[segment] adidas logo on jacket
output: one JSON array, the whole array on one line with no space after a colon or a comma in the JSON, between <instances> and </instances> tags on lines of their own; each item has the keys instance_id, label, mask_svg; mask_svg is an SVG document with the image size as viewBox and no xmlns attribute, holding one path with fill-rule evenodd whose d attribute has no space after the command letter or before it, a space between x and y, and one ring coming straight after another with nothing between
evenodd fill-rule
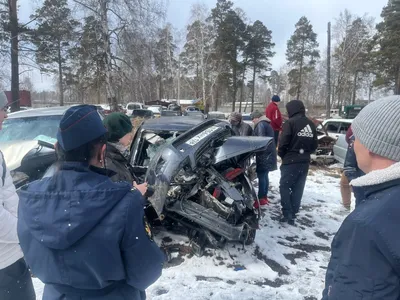
<instances>
[{"instance_id":1,"label":"adidas logo on jacket","mask_svg":"<svg viewBox=\"0 0 400 300\"><path fill-rule=\"evenodd\" d=\"M315 125L311 120L306 117L304 104L300 101L294 100L288 103L286 107L290 118L284 123L279 143L278 155L282 158L282 164L303 163L310 162L310 155L315 152L318 146L318 139Z\"/></svg>"},{"instance_id":2,"label":"adidas logo on jacket","mask_svg":"<svg viewBox=\"0 0 400 300\"><path fill-rule=\"evenodd\" d=\"M311 127L308 123L308 125L304 127L301 131L297 133L298 136L303 137L313 138L314 136L314 135L312 131Z\"/></svg>"}]
</instances>

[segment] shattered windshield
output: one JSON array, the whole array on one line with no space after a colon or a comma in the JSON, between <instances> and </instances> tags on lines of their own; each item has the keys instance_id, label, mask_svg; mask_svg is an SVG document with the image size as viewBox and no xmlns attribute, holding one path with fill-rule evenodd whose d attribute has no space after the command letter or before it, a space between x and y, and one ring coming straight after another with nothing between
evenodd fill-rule
<instances>
[{"instance_id":1,"label":"shattered windshield","mask_svg":"<svg viewBox=\"0 0 400 300\"><path fill-rule=\"evenodd\" d=\"M15 118L6 119L3 124L3 128L0 132L0 142L18 141L27 140L39 140L47 142L54 144L57 140L56 141L56 136L59 125L62 115L56 116L43 116L37 117Z\"/></svg>"},{"instance_id":2,"label":"shattered windshield","mask_svg":"<svg viewBox=\"0 0 400 300\"><path fill-rule=\"evenodd\" d=\"M149 160L151 160L158 151L165 145L175 140L177 136L177 132L171 137L165 139L158 135L154 133L146 133L144 137L150 144L148 148L146 150Z\"/></svg>"}]
</instances>

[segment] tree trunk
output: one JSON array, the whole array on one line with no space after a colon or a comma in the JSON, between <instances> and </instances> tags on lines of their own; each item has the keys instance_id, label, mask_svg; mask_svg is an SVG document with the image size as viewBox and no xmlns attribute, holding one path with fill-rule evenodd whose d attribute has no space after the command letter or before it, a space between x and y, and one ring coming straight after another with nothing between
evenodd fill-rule
<instances>
[{"instance_id":1,"label":"tree trunk","mask_svg":"<svg viewBox=\"0 0 400 300\"><path fill-rule=\"evenodd\" d=\"M64 96L63 77L62 63L61 48L61 42L59 42L58 45L58 62L59 80L59 96L60 106L64 106Z\"/></svg>"},{"instance_id":2,"label":"tree trunk","mask_svg":"<svg viewBox=\"0 0 400 300\"><path fill-rule=\"evenodd\" d=\"M239 113L241 113L243 99L244 89L244 82L245 76L246 66L244 66L243 75L242 73L241 89L240 99L239 108Z\"/></svg>"},{"instance_id":3,"label":"tree trunk","mask_svg":"<svg viewBox=\"0 0 400 300\"><path fill-rule=\"evenodd\" d=\"M331 100L331 22L329 22L328 25L328 37L327 56L327 88L326 107L326 114L327 118L330 118Z\"/></svg>"},{"instance_id":4,"label":"tree trunk","mask_svg":"<svg viewBox=\"0 0 400 300\"><path fill-rule=\"evenodd\" d=\"M108 15L108 4L109 0L101 0L101 7L100 11L102 28L102 34L103 48L105 68L106 93L107 97L107 101L114 110L118 111L118 105L113 86L112 69L111 52L109 36Z\"/></svg>"},{"instance_id":5,"label":"tree trunk","mask_svg":"<svg viewBox=\"0 0 400 300\"><path fill-rule=\"evenodd\" d=\"M304 43L303 41L302 47L301 58L299 72L299 81L297 89L297 100L300 100L300 97L302 85L302 79L304 56Z\"/></svg>"},{"instance_id":6,"label":"tree trunk","mask_svg":"<svg viewBox=\"0 0 400 300\"><path fill-rule=\"evenodd\" d=\"M398 66L397 69L397 73L395 85L395 92L394 90L395 95L400 95L400 66Z\"/></svg>"},{"instance_id":7,"label":"tree trunk","mask_svg":"<svg viewBox=\"0 0 400 300\"><path fill-rule=\"evenodd\" d=\"M357 85L358 75L358 71L356 71L354 75L353 86L352 97L351 104L354 105L355 105L356 95Z\"/></svg>"},{"instance_id":8,"label":"tree trunk","mask_svg":"<svg viewBox=\"0 0 400 300\"><path fill-rule=\"evenodd\" d=\"M232 80L233 78L232 84L233 82L232 95L232 112L236 111L235 110L236 99L237 87L237 80L236 82L237 72L236 67L234 67L233 69Z\"/></svg>"},{"instance_id":9,"label":"tree trunk","mask_svg":"<svg viewBox=\"0 0 400 300\"><path fill-rule=\"evenodd\" d=\"M253 69L253 82L252 91L251 108L251 112L253 112L254 108L255 92L255 87L256 71L256 67L254 64Z\"/></svg>"},{"instance_id":10,"label":"tree trunk","mask_svg":"<svg viewBox=\"0 0 400 300\"><path fill-rule=\"evenodd\" d=\"M18 32L19 34L18 25L17 4L17 0L9 0L9 12L10 22L11 44L11 89L12 95L11 110L12 112L20 110L20 104L19 97L20 99L19 90L19 60L18 37Z\"/></svg>"}]
</instances>

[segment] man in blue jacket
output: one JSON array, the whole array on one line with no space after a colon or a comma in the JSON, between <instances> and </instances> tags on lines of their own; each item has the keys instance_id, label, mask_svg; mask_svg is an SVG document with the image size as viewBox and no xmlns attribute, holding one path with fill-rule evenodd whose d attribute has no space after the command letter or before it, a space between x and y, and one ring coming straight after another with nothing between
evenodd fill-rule
<instances>
[{"instance_id":1,"label":"man in blue jacket","mask_svg":"<svg viewBox=\"0 0 400 300\"><path fill-rule=\"evenodd\" d=\"M400 240L397 234L400 227L400 120L400 96L392 96L374 102L365 107L351 124L355 138L354 149L359 168L367 174L352 181L351 186L363 188L364 198L355 209L345 220L333 240L332 245L332 253L326 276L325 288L323 292L323 300L351 300L358 299L381 300L400 300Z\"/></svg>"},{"instance_id":2,"label":"man in blue jacket","mask_svg":"<svg viewBox=\"0 0 400 300\"><path fill-rule=\"evenodd\" d=\"M269 172L273 171L277 169L277 161L276 146L274 141L272 141L267 148L263 151L256 153L256 170L259 183L258 195L259 203L255 201L255 208L269 204L268 196L269 184ZM251 113L251 118L254 124L254 128L253 135L257 136L274 138L274 132L270 124L270 120L259 111L254 111L256 112Z\"/></svg>"},{"instance_id":3,"label":"man in blue jacket","mask_svg":"<svg viewBox=\"0 0 400 300\"><path fill-rule=\"evenodd\" d=\"M151 232L144 215L144 199L141 192L132 188L130 183L115 183L111 181L104 166L107 132L94 106L82 105L69 108L59 124L57 151L59 159L59 169L53 176L31 183L20 190L20 197L18 231L21 246L26 260L32 271L45 285L43 300L93 300L145 300L145 289L156 281L160 277L165 256L152 239Z\"/></svg>"}]
</instances>

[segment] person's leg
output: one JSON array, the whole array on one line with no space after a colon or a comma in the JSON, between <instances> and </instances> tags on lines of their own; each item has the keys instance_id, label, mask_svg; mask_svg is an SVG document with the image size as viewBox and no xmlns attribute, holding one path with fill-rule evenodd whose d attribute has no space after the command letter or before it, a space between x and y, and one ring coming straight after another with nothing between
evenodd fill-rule
<instances>
[{"instance_id":1,"label":"person's leg","mask_svg":"<svg viewBox=\"0 0 400 300\"><path fill-rule=\"evenodd\" d=\"M299 164L295 164L297 172L297 176L292 176L297 178L292 188L291 201L293 213L293 218L299 211L299 209L301 204L301 200L303 195L307 177L309 168L309 163L303 163Z\"/></svg>"},{"instance_id":2,"label":"person's leg","mask_svg":"<svg viewBox=\"0 0 400 300\"><path fill-rule=\"evenodd\" d=\"M265 195L266 199L268 197L269 187L269 171L266 171L265 174L265 178L266 186Z\"/></svg>"},{"instance_id":3,"label":"person's leg","mask_svg":"<svg viewBox=\"0 0 400 300\"><path fill-rule=\"evenodd\" d=\"M274 131L274 136L275 146L277 146L278 145L279 135L280 132L278 131Z\"/></svg>"},{"instance_id":4,"label":"person's leg","mask_svg":"<svg viewBox=\"0 0 400 300\"><path fill-rule=\"evenodd\" d=\"M349 181L346 175L345 176L345 172L342 172L340 182L340 189L342 198L342 202L343 206L347 209L350 209L351 203L351 188L349 184Z\"/></svg>"},{"instance_id":5,"label":"person's leg","mask_svg":"<svg viewBox=\"0 0 400 300\"><path fill-rule=\"evenodd\" d=\"M257 172L257 175L259 183L258 192L258 196L259 200L260 200L265 197L266 197L267 194L268 184L266 181L266 172L262 171L258 171L260 172Z\"/></svg>"},{"instance_id":6,"label":"person's leg","mask_svg":"<svg viewBox=\"0 0 400 300\"><path fill-rule=\"evenodd\" d=\"M0 300L14 300L18 299L35 300L36 298L35 292L34 290L30 272L23 258L9 266L4 269L0 270Z\"/></svg>"},{"instance_id":7,"label":"person's leg","mask_svg":"<svg viewBox=\"0 0 400 300\"><path fill-rule=\"evenodd\" d=\"M295 182L293 174L293 171L295 171L295 168L293 168L293 165L281 165L281 169L280 190L281 199L282 213L284 218L288 220L293 219L293 214L291 200L292 192L292 188Z\"/></svg>"}]
</instances>

